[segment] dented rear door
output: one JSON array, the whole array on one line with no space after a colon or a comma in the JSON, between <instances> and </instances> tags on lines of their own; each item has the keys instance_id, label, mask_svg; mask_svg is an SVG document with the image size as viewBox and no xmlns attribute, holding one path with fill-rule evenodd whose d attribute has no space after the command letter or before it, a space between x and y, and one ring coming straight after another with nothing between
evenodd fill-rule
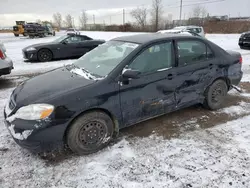
<instances>
[{"instance_id":1,"label":"dented rear door","mask_svg":"<svg viewBox=\"0 0 250 188\"><path fill-rule=\"evenodd\" d=\"M204 92L208 85L216 78L216 73L217 75L219 70L218 65L219 59L215 57L213 51L203 42L199 40L191 39L186 40L180 40L176 41L176 45L178 61L178 69L176 69L176 103L177 108L181 108L190 106L190 105L202 102L204 99Z\"/></svg>"}]
</instances>

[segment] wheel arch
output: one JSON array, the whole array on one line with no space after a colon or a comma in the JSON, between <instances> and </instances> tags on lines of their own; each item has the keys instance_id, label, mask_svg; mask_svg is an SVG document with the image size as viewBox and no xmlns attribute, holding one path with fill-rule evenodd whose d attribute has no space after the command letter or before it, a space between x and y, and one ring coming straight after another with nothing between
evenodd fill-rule
<instances>
[{"instance_id":1,"label":"wheel arch","mask_svg":"<svg viewBox=\"0 0 250 188\"><path fill-rule=\"evenodd\" d=\"M214 82L218 80L222 80L225 81L228 87L228 91L230 89L231 83L228 77L224 76L221 76L219 77L214 80L213 81L210 85L214 83Z\"/></svg>"},{"instance_id":2,"label":"wheel arch","mask_svg":"<svg viewBox=\"0 0 250 188\"><path fill-rule=\"evenodd\" d=\"M97 111L102 112L106 114L110 117L114 124L114 137L116 137L118 135L119 131L119 123L116 117L108 110L104 108L91 108L93 109L89 109L82 112L77 115L69 122L67 127L64 133L63 140L66 145L66 137L70 127L77 119L78 118L83 115L87 113L95 112Z\"/></svg>"}]
</instances>

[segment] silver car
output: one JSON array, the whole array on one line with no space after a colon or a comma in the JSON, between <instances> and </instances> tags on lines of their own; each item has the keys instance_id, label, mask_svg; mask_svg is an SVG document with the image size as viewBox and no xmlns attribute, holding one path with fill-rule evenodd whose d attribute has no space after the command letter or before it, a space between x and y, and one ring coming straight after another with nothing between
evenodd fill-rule
<instances>
[{"instance_id":1,"label":"silver car","mask_svg":"<svg viewBox=\"0 0 250 188\"><path fill-rule=\"evenodd\" d=\"M6 49L4 45L1 42L0 44L0 76L10 74L12 69L14 68L13 65L13 64L12 60L8 57L7 57L6 53Z\"/></svg>"},{"instance_id":2,"label":"silver car","mask_svg":"<svg viewBox=\"0 0 250 188\"><path fill-rule=\"evenodd\" d=\"M172 33L187 34L196 36L200 36L205 38L205 33L203 27L197 26L179 26L177 27L172 28L174 29L166 30L161 30L157 32L160 33L170 33L168 34Z\"/></svg>"}]
</instances>

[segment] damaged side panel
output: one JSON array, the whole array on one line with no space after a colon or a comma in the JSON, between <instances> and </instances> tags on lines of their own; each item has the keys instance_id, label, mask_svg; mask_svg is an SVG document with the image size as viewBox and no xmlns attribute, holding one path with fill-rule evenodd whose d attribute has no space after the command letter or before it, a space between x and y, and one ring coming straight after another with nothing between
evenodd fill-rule
<instances>
[{"instance_id":1,"label":"damaged side panel","mask_svg":"<svg viewBox=\"0 0 250 188\"><path fill-rule=\"evenodd\" d=\"M190 65L183 67L179 67L176 74L178 75L176 78L176 102L177 108L180 108L184 106L188 106L197 103L202 102L204 98L204 92L207 87L211 84L216 77L220 77L221 75L220 69L217 67L219 66L213 63L215 62L209 61L205 62L200 62L196 64Z\"/></svg>"},{"instance_id":2,"label":"damaged side panel","mask_svg":"<svg viewBox=\"0 0 250 188\"><path fill-rule=\"evenodd\" d=\"M131 80L129 84L120 86L120 94L121 108L124 125L127 126L140 121L172 111L175 107L175 97L174 93L175 89L175 80L166 80L166 75L172 74L173 70L170 70L159 72L152 74L143 76L139 79Z\"/></svg>"}]
</instances>

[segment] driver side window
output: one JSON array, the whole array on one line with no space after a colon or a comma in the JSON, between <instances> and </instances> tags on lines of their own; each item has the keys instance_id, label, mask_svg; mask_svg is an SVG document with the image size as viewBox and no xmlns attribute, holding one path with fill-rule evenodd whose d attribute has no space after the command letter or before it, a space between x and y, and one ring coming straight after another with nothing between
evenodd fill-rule
<instances>
[{"instance_id":1,"label":"driver side window","mask_svg":"<svg viewBox=\"0 0 250 188\"><path fill-rule=\"evenodd\" d=\"M67 43L77 43L81 42L81 38L77 36L72 36L68 38L65 40Z\"/></svg>"},{"instance_id":2,"label":"driver side window","mask_svg":"<svg viewBox=\"0 0 250 188\"><path fill-rule=\"evenodd\" d=\"M172 68L173 64L173 55L172 42L168 42L164 43L158 44L151 46L138 55L133 61L127 68L140 71L142 74L146 74L164 70L167 69Z\"/></svg>"}]
</instances>

